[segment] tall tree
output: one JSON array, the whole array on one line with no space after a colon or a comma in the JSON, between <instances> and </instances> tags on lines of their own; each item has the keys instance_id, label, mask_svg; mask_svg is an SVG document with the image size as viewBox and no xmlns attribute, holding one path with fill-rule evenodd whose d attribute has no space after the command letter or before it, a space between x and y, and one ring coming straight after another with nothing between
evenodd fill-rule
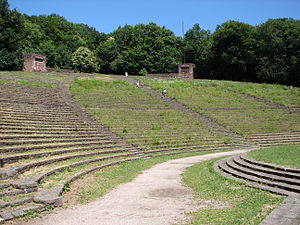
<instances>
[{"instance_id":1,"label":"tall tree","mask_svg":"<svg viewBox=\"0 0 300 225\"><path fill-rule=\"evenodd\" d=\"M15 10L10 10L7 0L0 0L0 70L11 70L20 69L21 65L21 56L22 58L21 51L19 50L20 44L21 39L22 41L23 33L22 35L23 27L23 22L21 14Z\"/></svg>"},{"instance_id":2,"label":"tall tree","mask_svg":"<svg viewBox=\"0 0 300 225\"><path fill-rule=\"evenodd\" d=\"M184 40L183 55L184 59L183 61L188 63L192 63L196 64L196 75L200 77L204 77L208 75L209 71L209 65L208 65L210 50L212 43L211 35L209 30L205 30L201 29L199 24L195 24L192 28L185 33Z\"/></svg>"},{"instance_id":3,"label":"tall tree","mask_svg":"<svg viewBox=\"0 0 300 225\"><path fill-rule=\"evenodd\" d=\"M50 67L58 67L68 69L72 69L73 64L71 60L73 51L74 52L81 46L89 48L93 53L100 42L105 40L106 35L98 32L95 29L83 24L74 24L69 22L64 18L55 14L47 16L43 15L39 16L26 16L26 20L25 25L26 29L27 37L24 41L24 45L23 52L34 51L32 52L44 54L47 58L47 65Z\"/></svg>"},{"instance_id":4,"label":"tall tree","mask_svg":"<svg viewBox=\"0 0 300 225\"><path fill-rule=\"evenodd\" d=\"M259 80L266 82L288 84L300 86L300 21L291 19L277 19L275 20L270 20L258 27L257 32L257 37L258 46L257 51L258 61L257 72Z\"/></svg>"},{"instance_id":5,"label":"tall tree","mask_svg":"<svg viewBox=\"0 0 300 225\"><path fill-rule=\"evenodd\" d=\"M123 73L127 71L134 74L138 74L141 70L145 69L150 73L156 73L171 72L173 66L177 64L180 60L181 55L180 48L180 39L175 36L173 32L163 27L159 27L154 23L150 23L146 25L140 24L133 26L129 26L119 27L112 35L116 43L119 55L111 64L113 68L118 68L119 72Z\"/></svg>"},{"instance_id":6,"label":"tall tree","mask_svg":"<svg viewBox=\"0 0 300 225\"><path fill-rule=\"evenodd\" d=\"M112 68L111 63L117 59L119 55L117 46L116 42L114 38L110 37L105 41L99 44L99 45L96 50L96 55L99 61L101 70L99 70L103 73L111 73L119 70L116 68Z\"/></svg>"},{"instance_id":7,"label":"tall tree","mask_svg":"<svg viewBox=\"0 0 300 225\"><path fill-rule=\"evenodd\" d=\"M217 28L216 32L212 35L213 41L211 52L211 72L213 77L222 79L239 80L256 80L254 71L255 63L255 28L247 24L239 22L234 21L230 21L223 24Z\"/></svg>"}]
</instances>

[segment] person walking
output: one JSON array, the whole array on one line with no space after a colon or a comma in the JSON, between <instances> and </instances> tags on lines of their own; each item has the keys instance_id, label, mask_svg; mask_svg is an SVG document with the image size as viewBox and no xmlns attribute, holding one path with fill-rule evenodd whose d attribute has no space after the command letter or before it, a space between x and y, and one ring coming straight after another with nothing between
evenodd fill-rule
<instances>
[{"instance_id":1,"label":"person walking","mask_svg":"<svg viewBox=\"0 0 300 225\"><path fill-rule=\"evenodd\" d=\"M166 97L166 93L167 93L166 89L163 89L161 93L162 94L162 98L165 98Z\"/></svg>"}]
</instances>

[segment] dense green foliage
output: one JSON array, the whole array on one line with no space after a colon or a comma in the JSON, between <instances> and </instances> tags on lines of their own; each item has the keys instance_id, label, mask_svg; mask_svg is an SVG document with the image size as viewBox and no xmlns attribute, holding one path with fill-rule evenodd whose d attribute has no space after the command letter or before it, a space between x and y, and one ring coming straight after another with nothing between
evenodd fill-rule
<instances>
[{"instance_id":1,"label":"dense green foliage","mask_svg":"<svg viewBox=\"0 0 300 225\"><path fill-rule=\"evenodd\" d=\"M183 61L186 62L190 62L196 64L196 71L195 71L198 76L205 76L210 73L208 72L210 71L209 64L209 60L210 50L212 46L212 40L211 36L210 31L202 30L199 25L200 24L195 24L192 29L188 30L185 35L184 41L183 56Z\"/></svg>"},{"instance_id":2,"label":"dense green foliage","mask_svg":"<svg viewBox=\"0 0 300 225\"><path fill-rule=\"evenodd\" d=\"M192 28L185 33L184 38L178 37L171 31L154 23L120 27L110 34L103 34L86 25L70 23L62 17L55 14L50 15L32 16L24 15L14 10L10 10L7 0L0 0L0 70L17 70L21 68L22 54L29 53L39 53L47 56L47 66L53 68L76 69L72 61L72 55L80 47L86 47L95 55L97 63L100 67L93 67L93 72L124 74L124 73L145 75L147 73L165 73L172 72L175 65L181 62L196 63L196 76L200 78L208 78L247 81L277 83L289 85L300 86L300 21L291 19L274 19L257 26L252 26L238 21L229 21L218 26L214 33L200 28L199 24L195 24Z\"/></svg>"},{"instance_id":3,"label":"dense green foliage","mask_svg":"<svg viewBox=\"0 0 300 225\"><path fill-rule=\"evenodd\" d=\"M21 59L20 45L22 37L22 33L24 25L23 20L21 14L14 10L9 10L9 6L6 0L0 0L0 70L13 70L20 69L20 57Z\"/></svg>"},{"instance_id":4,"label":"dense green foliage","mask_svg":"<svg viewBox=\"0 0 300 225\"><path fill-rule=\"evenodd\" d=\"M300 21L289 19L279 19L277 20L271 20L259 26L256 32L258 45L257 54L258 65L256 69L258 80L266 82L288 84L295 84L300 85Z\"/></svg>"},{"instance_id":5,"label":"dense green foliage","mask_svg":"<svg viewBox=\"0 0 300 225\"><path fill-rule=\"evenodd\" d=\"M173 67L180 62L181 53L180 50L180 39L174 35L172 31L157 26L154 22L147 25L141 24L134 26L128 26L120 27L111 34L115 39L118 51L118 57L112 62L112 66L122 70L130 72L132 74L138 74L143 69L150 73L158 73L171 72L172 68Z\"/></svg>"},{"instance_id":6,"label":"dense green foliage","mask_svg":"<svg viewBox=\"0 0 300 225\"><path fill-rule=\"evenodd\" d=\"M276 83L300 86L300 21L291 19L276 19L270 20L256 27L251 26L242 22L231 21L224 23L217 28L216 32L211 35L208 31L202 30L197 24L186 33L184 41L184 52L186 56L186 61L192 62L196 64L197 72L198 76L204 78L224 79L233 80L263 82Z\"/></svg>"},{"instance_id":7,"label":"dense green foliage","mask_svg":"<svg viewBox=\"0 0 300 225\"><path fill-rule=\"evenodd\" d=\"M73 66L76 71L85 72L91 72L98 71L99 69L99 68L96 57L94 55L88 48L84 47L80 47L73 53L72 58L72 62Z\"/></svg>"},{"instance_id":8,"label":"dense green foliage","mask_svg":"<svg viewBox=\"0 0 300 225\"><path fill-rule=\"evenodd\" d=\"M234 80L255 80L251 77L255 75L254 71L255 59L254 51L255 43L255 32L254 27L250 26L250 25L234 21L230 21L219 26L216 32L212 35L213 43L212 45L210 59L212 64L211 69L212 69L211 74L214 77L223 79Z\"/></svg>"},{"instance_id":9,"label":"dense green foliage","mask_svg":"<svg viewBox=\"0 0 300 225\"><path fill-rule=\"evenodd\" d=\"M27 32L27 37L24 41L23 46L23 53L40 53L46 55L47 59L47 66L52 67L56 67L68 69L73 69L72 60L72 54L80 47L86 47L92 50L96 48L99 42L105 40L105 35L98 32L92 28L82 24L74 24L67 21L63 18L57 15L52 15L48 16L30 16L32 17L25 16L25 32Z\"/></svg>"}]
</instances>

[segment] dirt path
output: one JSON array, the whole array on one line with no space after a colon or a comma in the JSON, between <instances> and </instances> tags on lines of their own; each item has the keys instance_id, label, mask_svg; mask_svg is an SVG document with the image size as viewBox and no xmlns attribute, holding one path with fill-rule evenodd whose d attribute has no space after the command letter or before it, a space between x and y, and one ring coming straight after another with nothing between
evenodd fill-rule
<instances>
[{"instance_id":1,"label":"dirt path","mask_svg":"<svg viewBox=\"0 0 300 225\"><path fill-rule=\"evenodd\" d=\"M211 207L223 207L227 204L208 201L195 200L191 190L183 185L181 181L181 175L186 168L203 161L218 157L236 154L245 152L247 150L239 150L241 151L225 152L179 159L169 161L155 166L139 175L132 181L118 186L108 194L101 198L85 205L80 205L70 209L64 209L35 220L26 224L39 225L68 225L72 224L81 225L136 225L159 225L179 223L183 223L188 219L184 213L191 212L196 209Z\"/></svg>"}]
</instances>

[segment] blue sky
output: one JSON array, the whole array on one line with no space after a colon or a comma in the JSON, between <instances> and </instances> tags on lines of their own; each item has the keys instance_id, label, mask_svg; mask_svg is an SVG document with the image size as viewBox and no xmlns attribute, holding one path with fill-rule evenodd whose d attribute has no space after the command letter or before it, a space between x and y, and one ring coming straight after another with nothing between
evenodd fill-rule
<instances>
[{"instance_id":1,"label":"blue sky","mask_svg":"<svg viewBox=\"0 0 300 225\"><path fill-rule=\"evenodd\" d=\"M104 0L8 0L11 9L16 8L19 12L31 15L48 15L54 13L58 14L71 22L78 23L83 23L95 28L100 32L109 33L118 28L118 26L131 25L142 23L146 24L150 22L154 22L171 30L178 36L182 36L182 24L183 22L185 31L191 28L194 24L199 23L201 28L215 31L216 26L221 24L229 20L234 20L247 23L253 25L258 25L271 18L289 18L300 19L300 0Z\"/></svg>"}]
</instances>

